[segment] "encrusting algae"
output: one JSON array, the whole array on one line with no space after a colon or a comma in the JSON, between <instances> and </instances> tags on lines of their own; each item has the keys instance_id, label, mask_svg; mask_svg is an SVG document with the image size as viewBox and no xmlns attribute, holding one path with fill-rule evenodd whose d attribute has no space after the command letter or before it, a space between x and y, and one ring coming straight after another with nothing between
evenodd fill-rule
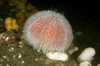
<instances>
[{"instance_id":1,"label":"encrusting algae","mask_svg":"<svg viewBox=\"0 0 100 66\"><path fill-rule=\"evenodd\" d=\"M17 28L18 30L19 26L17 23L16 19L10 18L12 17L7 17L5 20L5 26L8 32L9 31L12 29L16 30Z\"/></svg>"},{"instance_id":2,"label":"encrusting algae","mask_svg":"<svg viewBox=\"0 0 100 66\"><path fill-rule=\"evenodd\" d=\"M12 0L13 3L15 3L18 9L26 9L25 3L26 5L27 1L28 0Z\"/></svg>"},{"instance_id":3,"label":"encrusting algae","mask_svg":"<svg viewBox=\"0 0 100 66\"><path fill-rule=\"evenodd\" d=\"M33 14L34 14L40 10L37 9L29 3L28 4L26 7L27 11L25 14L25 15L27 18Z\"/></svg>"},{"instance_id":4,"label":"encrusting algae","mask_svg":"<svg viewBox=\"0 0 100 66\"><path fill-rule=\"evenodd\" d=\"M18 26L16 19L12 19L12 29L16 30L17 29L19 28L19 24Z\"/></svg>"},{"instance_id":5,"label":"encrusting algae","mask_svg":"<svg viewBox=\"0 0 100 66\"><path fill-rule=\"evenodd\" d=\"M7 17L5 20L5 26L8 32L9 31L10 31L11 28L12 30L12 24L11 26L12 20L12 18L11 17Z\"/></svg>"},{"instance_id":6,"label":"encrusting algae","mask_svg":"<svg viewBox=\"0 0 100 66\"><path fill-rule=\"evenodd\" d=\"M18 18L18 24L19 24L25 21L25 16L23 12L19 11L14 15Z\"/></svg>"}]
</instances>

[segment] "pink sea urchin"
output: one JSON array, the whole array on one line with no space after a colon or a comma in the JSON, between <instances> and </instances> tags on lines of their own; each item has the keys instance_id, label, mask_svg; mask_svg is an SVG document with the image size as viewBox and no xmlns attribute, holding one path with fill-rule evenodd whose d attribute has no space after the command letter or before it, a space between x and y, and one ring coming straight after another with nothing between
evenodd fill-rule
<instances>
[{"instance_id":1,"label":"pink sea urchin","mask_svg":"<svg viewBox=\"0 0 100 66\"><path fill-rule=\"evenodd\" d=\"M59 13L57 13L53 11L47 10L49 11L41 11L35 14L34 14L27 19L25 24L24 27L23 33L25 38L29 43L29 44L39 51L41 50L42 51L45 53L45 52L49 52L49 51L53 52L57 51L59 52L63 52L67 49L68 49L71 44L72 40L73 40L73 36L71 27L68 21L64 16Z\"/></svg>"}]
</instances>

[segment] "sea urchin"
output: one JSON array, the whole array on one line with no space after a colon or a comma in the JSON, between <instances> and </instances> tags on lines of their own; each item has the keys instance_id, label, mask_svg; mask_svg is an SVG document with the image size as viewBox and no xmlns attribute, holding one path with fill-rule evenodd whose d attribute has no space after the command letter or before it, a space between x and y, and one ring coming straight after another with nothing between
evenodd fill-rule
<instances>
[{"instance_id":1,"label":"sea urchin","mask_svg":"<svg viewBox=\"0 0 100 66\"><path fill-rule=\"evenodd\" d=\"M49 11L42 11L38 12L35 14L34 14L27 19L25 24L24 26L23 33L25 38L29 43L29 44L39 51L41 50L42 51L45 53L50 51L53 52L57 51L59 52L63 52L67 49L68 49L72 42L73 38L72 30L70 25L68 21L64 16L59 13L57 13L53 11L47 10Z\"/></svg>"}]
</instances>

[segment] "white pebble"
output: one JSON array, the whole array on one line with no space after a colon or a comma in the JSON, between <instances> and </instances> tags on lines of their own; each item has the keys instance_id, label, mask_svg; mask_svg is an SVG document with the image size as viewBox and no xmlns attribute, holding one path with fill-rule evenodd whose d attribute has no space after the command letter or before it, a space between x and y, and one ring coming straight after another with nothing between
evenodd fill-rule
<instances>
[{"instance_id":1,"label":"white pebble","mask_svg":"<svg viewBox=\"0 0 100 66\"><path fill-rule=\"evenodd\" d=\"M53 60L57 60L64 61L68 60L68 55L66 53L58 52L48 52L47 54L46 52L46 56L50 59Z\"/></svg>"},{"instance_id":2,"label":"white pebble","mask_svg":"<svg viewBox=\"0 0 100 66\"><path fill-rule=\"evenodd\" d=\"M84 61L80 63L79 66L93 66L90 64L92 63L88 61Z\"/></svg>"},{"instance_id":3,"label":"white pebble","mask_svg":"<svg viewBox=\"0 0 100 66\"><path fill-rule=\"evenodd\" d=\"M77 62L79 62L79 63L83 61L86 61L87 60L91 62L92 59L95 54L96 53L94 48L90 47L89 47L84 50L82 52L77 58Z\"/></svg>"}]
</instances>

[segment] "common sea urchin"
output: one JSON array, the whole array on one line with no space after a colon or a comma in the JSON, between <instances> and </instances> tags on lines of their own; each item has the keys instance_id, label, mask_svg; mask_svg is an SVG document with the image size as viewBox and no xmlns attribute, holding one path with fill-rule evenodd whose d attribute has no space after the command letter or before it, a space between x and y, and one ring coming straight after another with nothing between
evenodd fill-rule
<instances>
[{"instance_id":1,"label":"common sea urchin","mask_svg":"<svg viewBox=\"0 0 100 66\"><path fill-rule=\"evenodd\" d=\"M47 10L49 11L41 11L35 14L34 14L27 19L25 25L24 24L24 28L23 32L24 36L31 46L32 46L39 51L41 50L42 51L45 53L45 52L49 52L49 51L53 52L57 51L59 52L63 52L67 49L68 49L71 44L72 40L73 40L73 36L71 27L68 21L64 16L59 13L53 12L55 11L51 11Z\"/></svg>"}]
</instances>

